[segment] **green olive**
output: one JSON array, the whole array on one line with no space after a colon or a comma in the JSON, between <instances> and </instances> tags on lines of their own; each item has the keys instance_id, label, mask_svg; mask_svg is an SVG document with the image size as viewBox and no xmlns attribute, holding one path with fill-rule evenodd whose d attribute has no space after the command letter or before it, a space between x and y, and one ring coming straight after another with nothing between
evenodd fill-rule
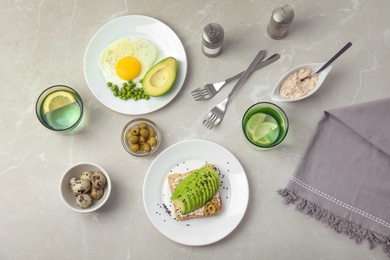
<instances>
[{"instance_id":1,"label":"green olive","mask_svg":"<svg viewBox=\"0 0 390 260\"><path fill-rule=\"evenodd\" d=\"M151 147L150 144L146 143L145 142L142 146L143 151L146 152L150 152L151 151Z\"/></svg>"},{"instance_id":2,"label":"green olive","mask_svg":"<svg viewBox=\"0 0 390 260\"><path fill-rule=\"evenodd\" d=\"M132 152L137 152L139 149L140 148L139 144L131 144L130 149Z\"/></svg>"},{"instance_id":3,"label":"green olive","mask_svg":"<svg viewBox=\"0 0 390 260\"><path fill-rule=\"evenodd\" d=\"M145 123L140 123L138 126L139 129L143 129L147 128L147 124Z\"/></svg>"},{"instance_id":4,"label":"green olive","mask_svg":"<svg viewBox=\"0 0 390 260\"><path fill-rule=\"evenodd\" d=\"M140 129L138 128L133 128L131 131L132 134L138 136L140 132Z\"/></svg>"},{"instance_id":5,"label":"green olive","mask_svg":"<svg viewBox=\"0 0 390 260\"><path fill-rule=\"evenodd\" d=\"M133 135L131 131L129 131L126 133L126 137L129 141L130 139Z\"/></svg>"},{"instance_id":6,"label":"green olive","mask_svg":"<svg viewBox=\"0 0 390 260\"><path fill-rule=\"evenodd\" d=\"M149 136L152 137L156 137L156 131L155 130L150 128L149 130L150 134Z\"/></svg>"},{"instance_id":7,"label":"green olive","mask_svg":"<svg viewBox=\"0 0 390 260\"><path fill-rule=\"evenodd\" d=\"M152 137L148 139L147 143L150 144L151 147L155 147L157 144L157 139L154 137Z\"/></svg>"},{"instance_id":8,"label":"green olive","mask_svg":"<svg viewBox=\"0 0 390 260\"><path fill-rule=\"evenodd\" d=\"M139 136L133 136L135 135L132 136L128 139L131 144L138 144L139 142Z\"/></svg>"},{"instance_id":9,"label":"green olive","mask_svg":"<svg viewBox=\"0 0 390 260\"><path fill-rule=\"evenodd\" d=\"M141 145L145 143L146 143L147 139L144 137L143 136L139 136L139 144L141 144Z\"/></svg>"},{"instance_id":10,"label":"green olive","mask_svg":"<svg viewBox=\"0 0 390 260\"><path fill-rule=\"evenodd\" d=\"M149 130L147 128L144 128L140 129L140 135L146 138L148 138L150 134Z\"/></svg>"}]
</instances>

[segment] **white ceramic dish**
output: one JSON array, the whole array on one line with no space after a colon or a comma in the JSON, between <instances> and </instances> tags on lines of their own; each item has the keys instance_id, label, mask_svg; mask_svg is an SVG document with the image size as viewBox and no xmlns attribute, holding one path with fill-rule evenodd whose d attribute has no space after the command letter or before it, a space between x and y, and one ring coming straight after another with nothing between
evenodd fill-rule
<instances>
[{"instance_id":1,"label":"white ceramic dish","mask_svg":"<svg viewBox=\"0 0 390 260\"><path fill-rule=\"evenodd\" d=\"M183 86L187 71L187 60L185 50L179 38L172 29L163 23L151 17L136 15L130 15L117 18L106 24L96 32L90 41L87 47L84 58L84 70L85 78L90 89L94 96L103 104L107 107L117 112L130 115L140 115L149 113L157 110L163 107L173 100ZM122 37L147 39L159 49L160 54L157 61L169 56L176 58L178 62L178 67L177 76L173 87L164 95L160 97L152 97L148 100L122 100L114 96L106 84L105 78L99 68L98 61L101 54L106 47L114 41Z\"/></svg>"},{"instance_id":2,"label":"white ceramic dish","mask_svg":"<svg viewBox=\"0 0 390 260\"><path fill-rule=\"evenodd\" d=\"M60 181L59 188L60 194L63 201L67 207L74 211L81 213L88 213L96 210L100 208L105 204L109 197L111 192L111 181L109 176L107 172L100 166L96 164L89 162L80 162L68 168L64 173ZM71 191L70 186L70 180L73 176L79 179L81 175L84 171L89 171L87 170L95 171L99 171L103 173L106 177L107 183L104 189L103 197L98 200L93 201L90 207L83 209L78 207L76 202L76 198Z\"/></svg>"},{"instance_id":3,"label":"white ceramic dish","mask_svg":"<svg viewBox=\"0 0 390 260\"><path fill-rule=\"evenodd\" d=\"M244 169L234 155L225 148L212 142L203 140L188 140L172 145L159 154L150 166L144 180L143 193L144 204L146 212L153 225L166 237L178 243L191 246L198 246L210 244L218 241L222 239L232 232L238 225L242 219L247 209L249 194L248 182ZM217 215L212 217L193 219L182 221L175 220L175 216L173 210L173 205L170 199L171 193L167 180L167 176L172 173L183 173L193 169L199 168L207 163L211 163L216 166L221 178L221 186L220 190L223 206L222 211Z\"/></svg>"},{"instance_id":4,"label":"white ceramic dish","mask_svg":"<svg viewBox=\"0 0 390 260\"><path fill-rule=\"evenodd\" d=\"M318 75L318 81L315 88L308 94L304 96L298 98L292 99L287 99L280 96L280 88L285 79L291 74L303 68L310 68L315 71L317 71L326 63L324 62L322 63L315 63L305 64L297 67L293 69L287 73L280 79L273 91L271 95L271 99L274 101L289 102L298 101L309 97L317 91L321 86L328 75L332 68L332 65L330 65L326 68L320 73Z\"/></svg>"}]
</instances>

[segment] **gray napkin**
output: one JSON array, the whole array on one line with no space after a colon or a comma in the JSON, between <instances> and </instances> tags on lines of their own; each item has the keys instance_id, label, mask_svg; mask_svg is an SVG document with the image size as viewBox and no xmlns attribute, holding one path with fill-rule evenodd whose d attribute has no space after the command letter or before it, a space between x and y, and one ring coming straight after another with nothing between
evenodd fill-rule
<instances>
[{"instance_id":1,"label":"gray napkin","mask_svg":"<svg viewBox=\"0 0 390 260\"><path fill-rule=\"evenodd\" d=\"M284 203L295 203L296 209L326 224L336 231L347 235L358 243L365 239L369 241L371 249L377 244L381 244L386 254L390 257L390 97L351 106L325 111L309 144L298 166L285 189L277 191L284 199Z\"/></svg>"}]
</instances>

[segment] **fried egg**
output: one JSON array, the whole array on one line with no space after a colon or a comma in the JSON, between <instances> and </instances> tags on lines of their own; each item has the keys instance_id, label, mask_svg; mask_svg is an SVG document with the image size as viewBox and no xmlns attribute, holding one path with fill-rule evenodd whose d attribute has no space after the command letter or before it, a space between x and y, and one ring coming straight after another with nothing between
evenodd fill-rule
<instances>
[{"instance_id":1,"label":"fried egg","mask_svg":"<svg viewBox=\"0 0 390 260\"><path fill-rule=\"evenodd\" d=\"M104 49L99 60L99 66L107 82L110 82L119 86L123 83L131 80L134 82L138 82L143 78L145 74L153 65L156 61L158 56L158 49L150 42L144 39L135 39L131 40L127 38L120 38L112 43Z\"/></svg>"}]
</instances>

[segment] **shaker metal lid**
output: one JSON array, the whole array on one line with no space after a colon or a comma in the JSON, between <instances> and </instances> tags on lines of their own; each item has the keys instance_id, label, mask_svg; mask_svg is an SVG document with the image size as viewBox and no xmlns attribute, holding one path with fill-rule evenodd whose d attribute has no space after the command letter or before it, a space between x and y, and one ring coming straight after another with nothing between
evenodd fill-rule
<instances>
[{"instance_id":1,"label":"shaker metal lid","mask_svg":"<svg viewBox=\"0 0 390 260\"><path fill-rule=\"evenodd\" d=\"M273 12L272 16L275 21L276 22L280 23L285 24L291 23L294 17L294 12L292 7L286 4L281 4L277 6L276 6Z\"/></svg>"},{"instance_id":2,"label":"shaker metal lid","mask_svg":"<svg viewBox=\"0 0 390 260\"><path fill-rule=\"evenodd\" d=\"M224 36L224 30L221 25L220 25L217 23L210 23L204 27L203 34L203 38L206 42L207 43L213 45L218 45L222 43Z\"/></svg>"}]
</instances>

